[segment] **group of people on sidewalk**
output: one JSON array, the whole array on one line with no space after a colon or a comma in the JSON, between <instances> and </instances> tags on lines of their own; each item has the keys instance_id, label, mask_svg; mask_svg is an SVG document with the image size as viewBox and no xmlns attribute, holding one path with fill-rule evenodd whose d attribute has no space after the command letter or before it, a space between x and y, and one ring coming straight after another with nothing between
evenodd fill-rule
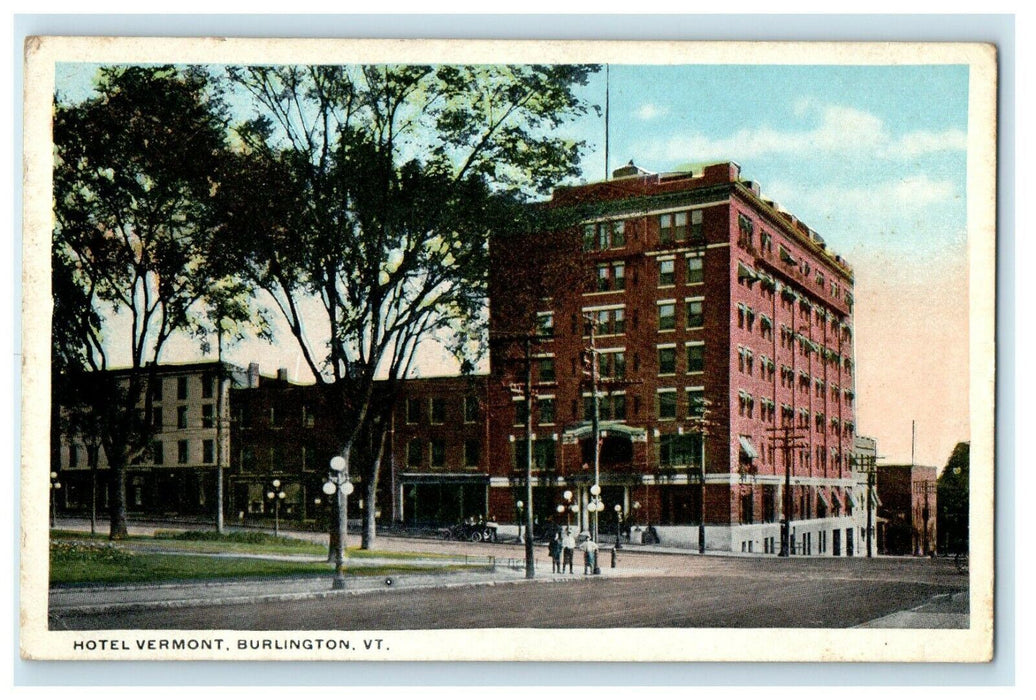
<instances>
[{"instance_id":1,"label":"group of people on sidewalk","mask_svg":"<svg viewBox=\"0 0 1036 700\"><path fill-rule=\"evenodd\" d=\"M587 533L581 532L577 538L573 536L570 528L566 528L563 534L559 532L554 535L549 544L548 549L552 562L552 573L564 573L566 566L569 573L574 573L573 568L574 552L577 547L584 552L584 575L590 574L597 571L597 554L599 547ZM577 546L577 539L581 542Z\"/></svg>"}]
</instances>

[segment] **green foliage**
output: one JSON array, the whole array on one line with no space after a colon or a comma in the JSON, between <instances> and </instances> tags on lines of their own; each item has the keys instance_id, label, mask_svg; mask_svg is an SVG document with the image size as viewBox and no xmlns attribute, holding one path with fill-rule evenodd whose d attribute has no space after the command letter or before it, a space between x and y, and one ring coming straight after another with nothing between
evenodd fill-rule
<instances>
[{"instance_id":1,"label":"green foliage","mask_svg":"<svg viewBox=\"0 0 1036 700\"><path fill-rule=\"evenodd\" d=\"M179 532L157 531L153 534L155 539L170 539L182 541L222 542L258 545L275 545L279 547L288 547L309 548L313 545L307 541L272 535L268 533L259 531L240 531L228 532L221 534L213 530L190 530Z\"/></svg>"},{"instance_id":2,"label":"green foliage","mask_svg":"<svg viewBox=\"0 0 1036 700\"><path fill-rule=\"evenodd\" d=\"M53 540L50 544L51 566L68 566L75 565L88 566L98 564L126 564L132 561L134 555L123 548L110 543L93 542L78 540Z\"/></svg>"},{"instance_id":3,"label":"green foliage","mask_svg":"<svg viewBox=\"0 0 1036 700\"><path fill-rule=\"evenodd\" d=\"M969 542L969 511L970 493L969 488L970 468L970 443L963 442L956 445L945 467L939 476L937 483L937 497L938 511L937 530L945 552L963 552L968 550Z\"/></svg>"}]
</instances>

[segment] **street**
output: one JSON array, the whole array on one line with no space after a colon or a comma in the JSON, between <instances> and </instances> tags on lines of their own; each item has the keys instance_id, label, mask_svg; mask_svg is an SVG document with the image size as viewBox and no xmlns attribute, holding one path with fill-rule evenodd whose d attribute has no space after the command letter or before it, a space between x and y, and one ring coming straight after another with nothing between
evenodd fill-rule
<instances>
[{"instance_id":1,"label":"street","mask_svg":"<svg viewBox=\"0 0 1036 700\"><path fill-rule=\"evenodd\" d=\"M792 558L688 555L625 550L618 552L618 568L610 568L610 552L602 551L603 576L584 577L578 560L575 575L551 575L546 553L537 548L537 580L528 581L502 563L522 557L517 545L487 545L379 538L379 548L391 549L451 551L493 555L502 564L496 578L480 580L469 585L427 585L408 587L405 576L393 585L342 595L303 596L288 600L254 599L205 603L203 599L149 609L135 607L87 610L51 608L51 629L233 629L237 630L378 629L438 629L504 627L565 628L668 627L758 628L773 627L840 628L856 626L953 596L966 602L967 578L956 573L952 560L911 558ZM925 626L924 615L914 615L909 626Z\"/></svg>"}]
</instances>

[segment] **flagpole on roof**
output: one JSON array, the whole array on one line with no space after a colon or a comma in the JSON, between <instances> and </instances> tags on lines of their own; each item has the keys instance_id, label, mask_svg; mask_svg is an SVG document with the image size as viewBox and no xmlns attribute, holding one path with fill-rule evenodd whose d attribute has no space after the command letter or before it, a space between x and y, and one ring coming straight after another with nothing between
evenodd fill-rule
<instances>
[{"instance_id":1,"label":"flagpole on roof","mask_svg":"<svg viewBox=\"0 0 1036 700\"><path fill-rule=\"evenodd\" d=\"M604 146L604 166L605 168L604 179L608 180L610 175L609 168L609 125L610 89L610 65L606 63L606 83L605 106L605 123Z\"/></svg>"}]
</instances>

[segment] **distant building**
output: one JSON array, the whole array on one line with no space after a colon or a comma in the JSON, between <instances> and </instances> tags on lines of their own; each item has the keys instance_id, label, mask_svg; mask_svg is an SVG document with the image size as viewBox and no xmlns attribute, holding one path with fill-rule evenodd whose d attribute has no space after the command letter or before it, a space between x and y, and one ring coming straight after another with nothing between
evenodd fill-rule
<instances>
[{"instance_id":1,"label":"distant building","mask_svg":"<svg viewBox=\"0 0 1036 700\"><path fill-rule=\"evenodd\" d=\"M877 492L881 498L878 509L879 523L879 550L882 554L895 555L927 555L937 551L937 488L935 467L903 464L899 465L879 465L877 469Z\"/></svg>"},{"instance_id":2,"label":"distant building","mask_svg":"<svg viewBox=\"0 0 1036 700\"><path fill-rule=\"evenodd\" d=\"M247 383L246 373L240 368L224 364L223 401L219 400L219 362L195 363L154 366L155 380L151 389L149 422L153 431L150 447L126 467L126 507L128 512L157 516L170 515L198 515L212 512L215 503L217 462L230 467L230 431L227 411L230 386ZM107 509L109 504L107 457L92 435L65 435L60 438L59 469L63 486L59 506L63 510L89 511L93 499L99 512ZM126 375L126 370L112 370L116 379ZM143 413L145 409L143 399L139 409Z\"/></svg>"}]
</instances>

